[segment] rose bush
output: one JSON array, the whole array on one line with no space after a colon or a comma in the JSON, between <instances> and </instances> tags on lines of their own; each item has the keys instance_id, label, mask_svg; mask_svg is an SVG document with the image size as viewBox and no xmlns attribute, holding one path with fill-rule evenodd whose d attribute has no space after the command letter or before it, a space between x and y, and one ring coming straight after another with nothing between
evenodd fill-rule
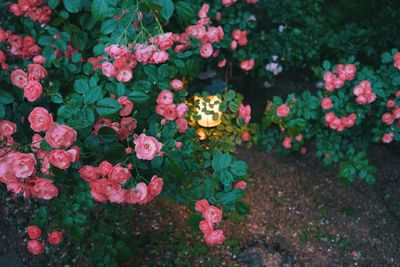
<instances>
[{"instance_id":1,"label":"rose bush","mask_svg":"<svg viewBox=\"0 0 400 267\"><path fill-rule=\"evenodd\" d=\"M124 231L134 211L133 204L145 204L161 194L193 208L196 201L203 199L214 209L203 213L203 218L194 213L193 218L201 223L205 241L210 245L221 244L225 239L222 229L213 229L229 212L248 213L248 205L240 200L244 194L247 165L229 154L234 148L234 144L250 138L248 125L251 115L250 106L244 105L242 97L231 90L225 90L222 111L230 110L224 115L224 124L217 129L231 133L235 122L235 134L231 136L218 135L207 149L197 138L194 120L199 119L187 89L192 80L201 72L211 67L227 68L234 64L246 71L253 69L254 59L245 49L248 41L246 31L252 23L237 18L246 18L250 15L232 3L215 1L208 4L202 2L166 1L65 1L8 1L3 11L7 16L1 16L0 41L0 181L16 196L22 195L34 203L33 219L27 231L30 238L26 248L35 255L57 250L67 250L78 260L96 265L114 266L130 254L129 237ZM59 257L54 264L66 264L71 258ZM109 226L110 221L120 220L113 228ZM253 1L249 1L239 6L251 5Z\"/></svg>"},{"instance_id":2,"label":"rose bush","mask_svg":"<svg viewBox=\"0 0 400 267\"><path fill-rule=\"evenodd\" d=\"M375 168L368 163L367 152L368 146L374 142L385 144L400 140L398 119L400 118L399 99L400 95L399 88L400 82L399 61L400 55L395 49L390 53L385 53L381 56L382 64L377 70L362 66L351 57L347 62L349 64L340 64L333 66L326 60L323 64L324 71L323 73L324 87L315 94L305 91L297 97L293 94L289 95L286 101L276 97L267 104L263 121L255 138L255 142L268 151L277 150L287 154L291 151L297 151L304 154L314 150L317 157L322 158L325 165L339 164L339 176L348 183L358 178L373 184Z\"/></svg>"}]
</instances>

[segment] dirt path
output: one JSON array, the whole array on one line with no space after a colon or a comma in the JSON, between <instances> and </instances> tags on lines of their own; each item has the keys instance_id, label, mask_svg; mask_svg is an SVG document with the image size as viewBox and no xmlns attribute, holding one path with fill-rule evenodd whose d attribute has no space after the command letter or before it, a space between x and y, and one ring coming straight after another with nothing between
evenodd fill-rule
<instances>
[{"instance_id":1,"label":"dirt path","mask_svg":"<svg viewBox=\"0 0 400 267\"><path fill-rule=\"evenodd\" d=\"M231 231L241 243L240 262L252 266L304 265L309 266L361 266L400 266L400 224L398 220L400 199L400 171L393 166L400 166L400 159L387 150L374 148L372 161L379 169L377 185L372 188L360 183L345 187L339 183L334 170L325 171L320 168L318 160L308 156L300 158L292 157L283 162L278 160L272 155L253 150L239 149L237 153L238 157L248 162L252 179L248 185L246 197L252 208L248 221L243 225L236 225Z\"/></svg>"}]
</instances>

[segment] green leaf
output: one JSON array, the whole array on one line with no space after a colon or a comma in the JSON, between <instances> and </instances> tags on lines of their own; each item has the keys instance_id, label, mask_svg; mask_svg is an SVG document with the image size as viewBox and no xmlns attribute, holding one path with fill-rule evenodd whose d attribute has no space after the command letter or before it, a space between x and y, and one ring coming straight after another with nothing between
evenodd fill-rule
<instances>
[{"instance_id":1,"label":"green leaf","mask_svg":"<svg viewBox=\"0 0 400 267\"><path fill-rule=\"evenodd\" d=\"M63 3L67 11L71 13L77 13L81 11L82 7L82 1L78 0L63 0Z\"/></svg>"},{"instance_id":2,"label":"green leaf","mask_svg":"<svg viewBox=\"0 0 400 267\"><path fill-rule=\"evenodd\" d=\"M189 22L194 18L195 14L195 13L191 5L190 4L183 1L179 1L175 6L177 11L178 17L182 19L184 23L188 23Z\"/></svg>"},{"instance_id":3,"label":"green leaf","mask_svg":"<svg viewBox=\"0 0 400 267\"><path fill-rule=\"evenodd\" d=\"M116 99L110 98L106 98L102 99L96 103L96 110L99 115L105 117L112 115L118 112L121 108L119 104Z\"/></svg>"},{"instance_id":4,"label":"green leaf","mask_svg":"<svg viewBox=\"0 0 400 267\"><path fill-rule=\"evenodd\" d=\"M227 206L232 205L237 201L241 199L244 195L244 190L240 189L234 189L234 190L223 195L220 199L220 201L223 206Z\"/></svg>"},{"instance_id":5,"label":"green leaf","mask_svg":"<svg viewBox=\"0 0 400 267\"><path fill-rule=\"evenodd\" d=\"M331 67L331 65L329 61L325 60L324 60L322 65L325 70L329 70Z\"/></svg>"},{"instance_id":6,"label":"green leaf","mask_svg":"<svg viewBox=\"0 0 400 267\"><path fill-rule=\"evenodd\" d=\"M381 59L382 63L385 63L383 64L393 62L393 57L390 53L386 52L381 55Z\"/></svg>"},{"instance_id":7,"label":"green leaf","mask_svg":"<svg viewBox=\"0 0 400 267\"><path fill-rule=\"evenodd\" d=\"M94 18L98 20L105 19L103 18L107 17L110 12L109 11L109 6L108 4L109 0L93 0L91 7L92 13Z\"/></svg>"},{"instance_id":8,"label":"green leaf","mask_svg":"<svg viewBox=\"0 0 400 267\"><path fill-rule=\"evenodd\" d=\"M399 75L395 77L394 78L392 82L393 85L396 86L400 85L400 75Z\"/></svg>"},{"instance_id":9,"label":"green leaf","mask_svg":"<svg viewBox=\"0 0 400 267\"><path fill-rule=\"evenodd\" d=\"M146 102L149 98L148 94L144 93L146 92L138 91L133 91L128 94L128 98L135 103L141 103Z\"/></svg>"},{"instance_id":10,"label":"green leaf","mask_svg":"<svg viewBox=\"0 0 400 267\"><path fill-rule=\"evenodd\" d=\"M167 20L173 15L174 11L174 2L173 4L172 0L158 0L158 2L162 7L162 11L161 9L160 15L166 20Z\"/></svg>"},{"instance_id":11,"label":"green leaf","mask_svg":"<svg viewBox=\"0 0 400 267\"><path fill-rule=\"evenodd\" d=\"M83 96L84 104L86 104L88 105L96 102L101 99L102 99L103 95L101 86L97 86L90 88Z\"/></svg>"},{"instance_id":12,"label":"green leaf","mask_svg":"<svg viewBox=\"0 0 400 267\"><path fill-rule=\"evenodd\" d=\"M117 20L113 19L107 19L109 20L105 20L102 24L100 30L103 34L109 34L116 30L118 28L119 22Z\"/></svg>"},{"instance_id":13,"label":"green leaf","mask_svg":"<svg viewBox=\"0 0 400 267\"><path fill-rule=\"evenodd\" d=\"M89 85L87 79L79 79L74 81L74 87L75 91L81 94L85 94L89 89Z\"/></svg>"}]
</instances>

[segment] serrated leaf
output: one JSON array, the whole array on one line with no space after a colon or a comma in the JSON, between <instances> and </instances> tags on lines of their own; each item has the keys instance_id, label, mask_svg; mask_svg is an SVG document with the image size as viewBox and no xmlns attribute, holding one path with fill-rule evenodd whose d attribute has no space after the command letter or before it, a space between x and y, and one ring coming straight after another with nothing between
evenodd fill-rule
<instances>
[{"instance_id":1,"label":"serrated leaf","mask_svg":"<svg viewBox=\"0 0 400 267\"><path fill-rule=\"evenodd\" d=\"M96 104L96 110L99 115L105 117L107 117L114 114L118 112L121 108L117 100L116 100L112 98L106 98L99 100Z\"/></svg>"}]
</instances>

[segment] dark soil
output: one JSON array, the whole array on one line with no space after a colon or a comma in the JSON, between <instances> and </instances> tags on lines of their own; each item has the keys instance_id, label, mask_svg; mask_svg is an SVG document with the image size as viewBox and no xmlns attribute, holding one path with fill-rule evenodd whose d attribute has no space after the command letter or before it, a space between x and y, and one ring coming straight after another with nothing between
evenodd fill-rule
<instances>
[{"instance_id":1,"label":"dark soil","mask_svg":"<svg viewBox=\"0 0 400 267\"><path fill-rule=\"evenodd\" d=\"M370 152L372 163L378 167L376 186L368 186L360 182L356 182L349 186L341 185L336 176L336 170L322 170L319 160L310 155L280 159L276 155L268 154L251 149L239 148L237 152L238 158L248 161L251 178L248 182L245 200L252 206L248 218L232 218L220 224L217 229L223 229L228 239L224 246L209 248L204 245L200 233L190 228L187 223L190 213L187 209L160 199L138 209L138 214L132 221L133 228L132 239L136 240L138 251L125 266L367 266L400 266L400 174L399 170L400 158L395 151L380 147L374 147ZM24 235L1 219L0 223L0 266L35 266L32 262L32 257L26 253L26 242L20 237ZM13 213L4 203L1 210L1 218Z\"/></svg>"}]
</instances>

